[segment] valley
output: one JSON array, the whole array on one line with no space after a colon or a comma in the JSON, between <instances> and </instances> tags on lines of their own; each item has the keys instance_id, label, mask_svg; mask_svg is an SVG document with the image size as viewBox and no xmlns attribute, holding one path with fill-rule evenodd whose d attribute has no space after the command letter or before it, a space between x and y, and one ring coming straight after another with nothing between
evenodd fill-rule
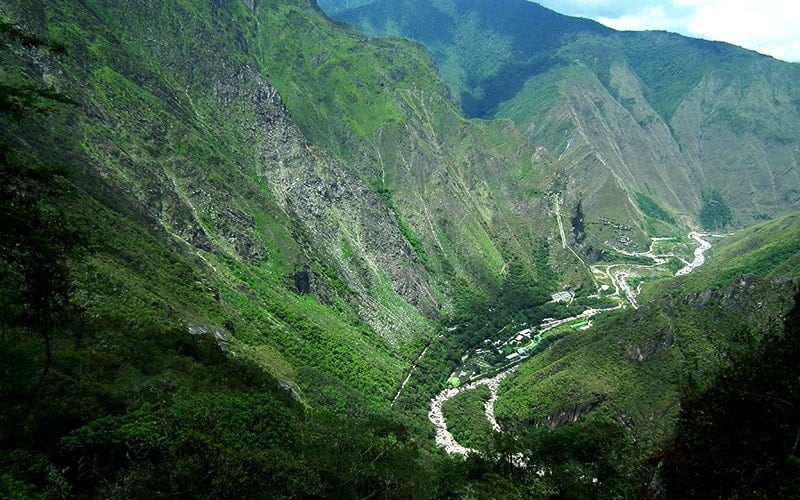
<instances>
[{"instance_id":1,"label":"valley","mask_svg":"<svg viewBox=\"0 0 800 500\"><path fill-rule=\"evenodd\" d=\"M200 1L4 0L0 10L0 357L0 498L633 498L736 497L738 485L759 497L782 498L800 490L797 449L798 368L800 309L800 222L796 160L800 127L800 68L728 45L655 32L619 32L521 0L259 0ZM723 486L714 492L692 490L708 478ZM680 483L701 469L707 478ZM700 466L710 453L723 463Z\"/></svg>"},{"instance_id":2,"label":"valley","mask_svg":"<svg viewBox=\"0 0 800 500\"><path fill-rule=\"evenodd\" d=\"M617 304L609 307L589 306L577 315L561 318L547 318L538 325L525 328L504 339L502 330L495 336L483 340L482 347L465 353L461 357L461 363L448 379L448 388L443 390L431 399L428 417L436 428L436 444L448 453L466 455L477 451L461 445L449 430L443 408L447 402L461 393L484 385L490 389L490 396L484 406L484 413L494 431L502 431L494 416L494 407L501 382L515 371L520 363L539 352L543 341L547 339L544 345L568 335L578 335L592 327L592 318L600 314L611 314L629 307L638 309L636 297L646 281L670 276L672 272L668 265L671 259L676 259L684 264L673 276L686 276L705 263L705 255L713 246L705 238L712 236L691 231L683 242L680 238L653 238L647 252L630 253L614 249L623 255L653 259L652 265L630 264L596 264L591 266L598 292L588 297L599 301L613 301ZM553 295L553 301L572 301L574 297L571 292L560 292ZM686 261L687 241L697 242L697 247L692 251L693 261ZM556 210L562 242L566 243L560 213ZM637 279L636 289L630 286L628 279Z\"/></svg>"}]
</instances>

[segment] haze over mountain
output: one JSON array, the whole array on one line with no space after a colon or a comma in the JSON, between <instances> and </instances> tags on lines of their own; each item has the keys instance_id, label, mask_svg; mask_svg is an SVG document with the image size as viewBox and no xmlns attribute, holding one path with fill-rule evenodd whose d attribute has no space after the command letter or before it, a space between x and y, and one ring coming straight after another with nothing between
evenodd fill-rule
<instances>
[{"instance_id":1,"label":"haze over mountain","mask_svg":"<svg viewBox=\"0 0 800 500\"><path fill-rule=\"evenodd\" d=\"M797 491L796 415L797 339L798 219L791 211L800 196L798 68L733 47L659 33L621 33L522 1L318 2L371 33L411 34L413 39L374 38L326 18L313 0L113 1L8 0L0 8L0 260L0 496L5 497L506 497L514 498L734 494L737 488L771 497ZM770 462L755 468L746 453L707 467L697 449L710 440L725 450L737 437L722 417L713 428L697 424L698 415L728 414L737 401L746 402L748 422L770 422L768 431L755 427L745 444ZM476 450L466 459L446 453L433 401L457 388L438 413L457 441ZM751 226L725 239L686 234L698 224L724 232ZM709 471L708 487L679 480L696 468ZM720 392L730 376L747 394ZM468 390L470 381L498 383Z\"/></svg>"},{"instance_id":2,"label":"haze over mountain","mask_svg":"<svg viewBox=\"0 0 800 500\"><path fill-rule=\"evenodd\" d=\"M628 0L541 0L535 3L565 15L590 19L612 28L625 31L666 31L711 41L722 41L790 62L800 62L800 40L794 28L800 14L797 5L779 0L767 0L758 4L749 2L733 3L717 0L701 2L691 2L664 0L646 3ZM375 2L375 0L319 0L318 4L326 12L331 15Z\"/></svg>"}]
</instances>

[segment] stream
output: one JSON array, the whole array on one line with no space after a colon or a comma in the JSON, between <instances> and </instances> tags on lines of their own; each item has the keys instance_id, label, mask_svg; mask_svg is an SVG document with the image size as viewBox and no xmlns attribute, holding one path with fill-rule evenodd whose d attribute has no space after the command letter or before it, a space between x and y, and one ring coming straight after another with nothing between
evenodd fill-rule
<instances>
[{"instance_id":1,"label":"stream","mask_svg":"<svg viewBox=\"0 0 800 500\"><path fill-rule=\"evenodd\" d=\"M690 273L705 262L705 252L711 248L711 244L702 238L704 237L713 236L708 234L702 234L695 232L689 233L689 238L691 238L698 242L699 246L694 252L694 260L683 268L676 272L675 276L682 276Z\"/></svg>"},{"instance_id":2,"label":"stream","mask_svg":"<svg viewBox=\"0 0 800 500\"><path fill-rule=\"evenodd\" d=\"M498 396L498 389L501 381L516 370L517 364L490 378L481 378L461 387L448 389L441 392L431 400L431 409L429 413L429 418L436 427L436 444L450 454L460 454L465 455L476 450L462 446L449 431L442 410L443 404L463 390L473 389L481 385L487 385L491 392L491 396L484 406L486 416L495 431L500 431L500 427L494 417L494 404Z\"/></svg>"},{"instance_id":3,"label":"stream","mask_svg":"<svg viewBox=\"0 0 800 500\"><path fill-rule=\"evenodd\" d=\"M446 389L437 394L430 402L429 420L433 423L436 429L435 440L437 445L450 454L460 454L465 456L478 450L462 446L449 431L442 409L444 403L463 391L473 389L481 385L487 385L492 393L484 408L486 416L495 431L500 431L494 412L494 405L498 397L500 382L516 370L520 362L526 358L521 357L509 364L498 373L490 377L477 378L462 386ZM539 332L543 333L557 326L574 321L589 318L601 312L625 308L625 301L635 309L639 307L635 299L639 290L633 290L627 282L627 278L637 276L629 270L637 265L625 264L592 265L591 272L605 275L613 285L616 290L607 296L618 296L620 301L616 307L603 309L588 308L579 315L559 320L551 320L544 322L535 329ZM717 235L704 234L693 231L687 236L698 243L698 247L694 250L694 260L690 262L683 261L685 266L676 272L675 276L687 275L705 263L705 252L711 248L711 244L703 238ZM632 253L616 250L626 255L653 258L654 265L638 267L653 267L665 264L669 257L679 258L673 254L658 255L654 251L655 243L666 238L653 238L649 250L645 252ZM408 381L407 377L402 386ZM598 293L605 290L599 289Z\"/></svg>"}]
</instances>

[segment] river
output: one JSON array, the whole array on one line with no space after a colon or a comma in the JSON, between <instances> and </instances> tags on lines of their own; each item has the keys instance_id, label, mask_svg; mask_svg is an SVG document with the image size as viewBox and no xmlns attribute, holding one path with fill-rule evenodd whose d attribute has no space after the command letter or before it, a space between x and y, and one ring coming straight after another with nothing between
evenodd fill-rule
<instances>
[{"instance_id":1,"label":"river","mask_svg":"<svg viewBox=\"0 0 800 500\"><path fill-rule=\"evenodd\" d=\"M692 232L688 236L698 242L699 246L694 252L694 260L681 269L676 272L675 276L683 276L690 273L705 262L705 252L711 248L711 244L702 238L713 235Z\"/></svg>"},{"instance_id":2,"label":"river","mask_svg":"<svg viewBox=\"0 0 800 500\"><path fill-rule=\"evenodd\" d=\"M516 370L517 362L494 376L471 381L465 385L444 390L431 399L430 405L429 418L436 428L435 440L437 445L450 454L466 455L477 450L460 445L449 431L442 409L444 403L462 391L473 389L481 385L488 385L492 395L485 405L485 414L495 431L501 430L494 416L494 404L498 397L500 382ZM592 272L605 274L615 287L615 292L608 296L619 296L621 300L617 307L604 309L588 308L579 315L552 322L542 323L537 330L543 332L555 326L581 319L589 318L601 312L623 308L622 294L633 308L637 308L636 293L627 282L628 277L634 276L629 270L633 265L612 264L603 266L592 266ZM705 263L705 252L711 248L711 244L702 238L711 236L693 231L687 236L697 242L698 246L694 251L694 260L688 263L675 274L675 276L687 275ZM648 252L627 253L631 255L648 257L654 259L654 266L661 265L667 262L667 257L676 257L671 254L658 255L654 253L655 242L664 239L654 238ZM614 272L615 267L623 268Z\"/></svg>"}]
</instances>

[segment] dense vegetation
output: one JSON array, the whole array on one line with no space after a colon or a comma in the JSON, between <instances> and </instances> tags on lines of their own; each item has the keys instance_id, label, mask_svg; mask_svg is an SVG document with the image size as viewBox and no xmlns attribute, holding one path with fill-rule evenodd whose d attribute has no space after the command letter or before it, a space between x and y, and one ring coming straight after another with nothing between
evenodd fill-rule
<instances>
[{"instance_id":1,"label":"dense vegetation","mask_svg":"<svg viewBox=\"0 0 800 500\"><path fill-rule=\"evenodd\" d=\"M687 386L675 434L676 438L665 456L664 478L667 490L676 497L693 498L730 498L741 494L754 497L789 497L795 495L800 485L800 411L800 369L797 360L800 355L800 295L797 295L794 307L786 317L783 331L769 342L755 343L745 334L738 337L741 343L727 366L717 374L706 389Z\"/></svg>"},{"instance_id":2,"label":"dense vegetation","mask_svg":"<svg viewBox=\"0 0 800 500\"><path fill-rule=\"evenodd\" d=\"M683 279L666 279L649 288L639 310L596 322L590 331L565 336L523 365L506 382L496 406L497 417L510 429L535 425L560 426L576 417L579 422L623 425L636 442L627 448L631 459L645 467L634 474L656 475L665 452L670 464L666 491L679 497L724 497L750 490L762 495L790 488L796 476L791 439L798 427L793 413L797 378L787 362L797 340L794 323L797 311L787 314L798 286L790 277L798 275L796 252L783 251L783 245L798 241L796 216L790 216L716 242L710 262ZM759 419L774 422L770 427L757 424ZM736 274L750 270L764 277ZM710 448L718 451L710 455L704 452Z\"/></svg>"},{"instance_id":3,"label":"dense vegetation","mask_svg":"<svg viewBox=\"0 0 800 500\"><path fill-rule=\"evenodd\" d=\"M353 498L382 494L406 496L416 494L405 487L406 478L431 484L425 469L402 471L396 467L406 458L417 460L416 447L402 425L374 413L363 393L346 409L311 410L299 402L297 388L278 381L250 358L263 360L258 351L240 359L225 354L236 341L220 330L196 325L190 329L168 309L187 303L213 314L214 306L193 285L206 278L187 257L169 249L158 234L150 234L89 198L84 189L76 189L77 171L42 158L66 129L50 129L70 114L74 101L34 80L19 80L3 87L0 111L8 127L3 130L0 158L3 192L0 214L4 220L0 250L3 314L0 326L0 392L3 401L0 438L0 495L4 497L69 496L127 496L173 495L250 497L342 494ZM105 286L139 286L133 273L125 284L113 282L113 272L123 272L130 266L149 279L150 302L115 303ZM25 34L15 26L3 24L11 52L20 44L30 50L64 56L64 49L46 39ZM40 144L19 142L10 131L35 134ZM59 157L66 163L75 161L76 152L61 146ZM355 417L363 433L353 437L349 431ZM171 289L161 275L182 282ZM340 467L345 461L354 467L349 473ZM334 398L339 406L347 402L338 394ZM349 418L334 416L333 410L349 414ZM128 297L140 298L144 289Z\"/></svg>"},{"instance_id":4,"label":"dense vegetation","mask_svg":"<svg viewBox=\"0 0 800 500\"><path fill-rule=\"evenodd\" d=\"M639 208L643 211L645 215L654 219L671 224L675 224L675 218L644 193L636 193L635 196Z\"/></svg>"},{"instance_id":5,"label":"dense vegetation","mask_svg":"<svg viewBox=\"0 0 800 500\"><path fill-rule=\"evenodd\" d=\"M526 81L534 74L543 73L551 67L561 65L564 61L550 59L550 53L578 32L605 34L611 31L593 21L563 16L533 3L513 0L499 0L490 5L478 1L434 2L415 2L412 7L408 4L384 0L371 2L365 7L347 12L343 1L327 1L320 5L337 18L358 26L371 35L403 35L420 42L428 48L440 67L444 78L458 97L462 109L468 117L492 118L501 103L517 94ZM529 29L531 20L547 28L541 29Z\"/></svg>"},{"instance_id":6,"label":"dense vegetation","mask_svg":"<svg viewBox=\"0 0 800 500\"><path fill-rule=\"evenodd\" d=\"M490 392L487 386L483 385L471 390L463 391L445 403L442 409L448 425L448 429L459 443L465 447L485 450L491 448L492 440L492 428L485 416L484 405L490 397Z\"/></svg>"},{"instance_id":7,"label":"dense vegetation","mask_svg":"<svg viewBox=\"0 0 800 500\"><path fill-rule=\"evenodd\" d=\"M753 279L746 271L772 278L798 274L796 216L754 228L719 248L706 274L660 284L660 296L640 310L597 320L595 330L548 335L505 387L498 408L506 432L493 434L482 414L486 388L462 393L443 409L461 443L482 449L464 460L446 456L434 446L426 406L468 349L513 327L534 324L549 316L570 316L600 302L587 296L588 270L563 263L555 224L542 196L552 168L509 122L470 122L459 116L423 49L400 40L375 42L326 20L305 1L127 3L8 2L17 22L0 18L0 298L0 497L340 497L347 498L510 497L631 497L653 480L653 459L666 449L664 484L675 494L729 494L736 477L758 494L791 492L797 485L797 448L779 437L796 431L797 306L782 330L775 318L785 311L791 279ZM743 400L750 428L745 448L765 464L759 469L744 455L723 463L707 463L701 453L711 442L723 454L733 449L731 408ZM655 199L638 197L639 208L651 218L673 223ZM578 295L569 305L550 302L550 293L574 284ZM495 22L521 21L519 4L507 1ZM496 103L470 86L470 106L488 112ZM494 63L478 50L468 63L485 72ZM687 485L685 468L719 471ZM583 223L585 209L579 202L571 219ZM670 442L676 421L681 434ZM406 373L411 381L397 392Z\"/></svg>"},{"instance_id":8,"label":"dense vegetation","mask_svg":"<svg viewBox=\"0 0 800 500\"><path fill-rule=\"evenodd\" d=\"M8 47L3 64L20 79L3 89L3 131L4 228L2 297L5 310L2 327L2 495L146 496L157 491L165 495L252 496L340 495L349 497L430 495L442 489L459 491L467 482L457 462L443 462L455 472L436 475L440 459L419 452L417 441L429 429L416 418L409 428L387 415L386 399L402 363L395 355L384 359L388 346L363 324L340 296L350 292L308 247L301 252L296 241L309 237L279 215L255 212L254 222L274 238L268 242L269 264L258 266L247 260L258 255L258 245L241 232L233 235L253 246L220 249L214 230L220 217L197 206L200 225L185 227L186 212L150 212L135 201L137 191L97 173L97 156L123 147L128 158L167 148L158 155L160 163L178 160L166 172L176 186L199 186L213 197L233 184L229 174L208 170L214 189L181 171L185 155L206 166L225 164L215 151L234 139L228 134L212 149L204 136L208 115L181 130L182 141L162 143L156 134L140 140L136 123L183 112L176 101L163 102L134 84L133 56L116 58L125 74L103 66L90 82L103 92L81 94L79 104L43 83L34 68L43 59L81 74L83 69L69 65L76 57L86 64L85 46L63 30L76 54L5 23ZM444 341L430 346L430 355L420 361L414 383L396 404L415 418L446 375L444 360L460 350ZM109 165L155 190L162 189L125 161ZM325 305L308 295L312 280L324 289ZM248 195L273 208L250 178ZM64 133L77 121L87 143ZM221 199L232 200L242 209L254 208L229 192ZM531 287L532 276L527 270L516 286ZM163 206L180 203L167 197L148 202ZM122 109L122 117L103 114ZM92 143L92 154L80 149Z\"/></svg>"},{"instance_id":9,"label":"dense vegetation","mask_svg":"<svg viewBox=\"0 0 800 500\"><path fill-rule=\"evenodd\" d=\"M716 190L704 192L702 198L703 205L700 212L699 217L700 222L704 229L709 230L714 230L723 228L734 223L733 215L730 209L724 201L721 194Z\"/></svg>"},{"instance_id":10,"label":"dense vegetation","mask_svg":"<svg viewBox=\"0 0 800 500\"><path fill-rule=\"evenodd\" d=\"M38 391L31 383L42 369L44 355L41 340L4 324L1 348L2 396L4 403L0 417L0 494L4 497L45 495L146 497L151 495L258 498L337 494L352 498L376 495L417 495L432 483L430 475L418 465L418 448L402 424L376 414L348 420L320 410L308 410L252 361L231 359L221 351L213 335L192 336L181 330L167 330L155 324L132 328L99 323L75 314L53 339L52 368ZM360 432L350 432L354 424Z\"/></svg>"}]
</instances>

